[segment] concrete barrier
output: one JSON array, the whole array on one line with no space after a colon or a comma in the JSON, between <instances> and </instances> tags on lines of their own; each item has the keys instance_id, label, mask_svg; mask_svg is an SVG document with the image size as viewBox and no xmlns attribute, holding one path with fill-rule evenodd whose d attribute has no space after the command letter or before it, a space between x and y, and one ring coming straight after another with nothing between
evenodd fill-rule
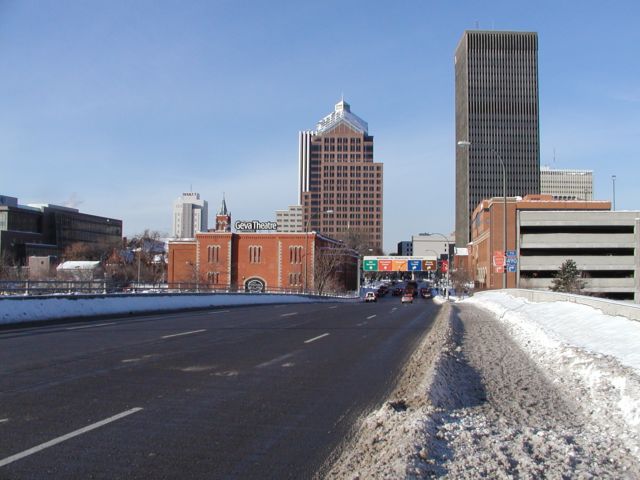
<instances>
[{"instance_id":1,"label":"concrete barrier","mask_svg":"<svg viewBox=\"0 0 640 480\"><path fill-rule=\"evenodd\" d=\"M552 302L559 301L570 302L589 306L601 310L604 314L616 316L621 316L638 321L640 321L640 305L630 304L624 302L612 300L596 298L587 296L536 290L514 289L502 290L512 296L526 299L532 302Z\"/></svg>"},{"instance_id":2,"label":"concrete barrier","mask_svg":"<svg viewBox=\"0 0 640 480\"><path fill-rule=\"evenodd\" d=\"M290 294L210 293L192 294L136 294L56 296L18 297L0 297L0 325L72 318L86 318L110 315L123 315L221 307L248 305L312 303L326 301L357 301L356 298Z\"/></svg>"}]
</instances>

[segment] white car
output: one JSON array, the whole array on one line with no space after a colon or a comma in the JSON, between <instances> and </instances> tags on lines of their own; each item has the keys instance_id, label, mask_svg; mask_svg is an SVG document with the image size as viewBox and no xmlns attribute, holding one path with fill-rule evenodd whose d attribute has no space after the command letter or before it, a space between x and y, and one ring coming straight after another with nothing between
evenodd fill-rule
<instances>
[{"instance_id":1,"label":"white car","mask_svg":"<svg viewBox=\"0 0 640 480\"><path fill-rule=\"evenodd\" d=\"M377 300L377 296L375 293L370 291L371 292L366 292L364 299L365 302L376 302Z\"/></svg>"}]
</instances>

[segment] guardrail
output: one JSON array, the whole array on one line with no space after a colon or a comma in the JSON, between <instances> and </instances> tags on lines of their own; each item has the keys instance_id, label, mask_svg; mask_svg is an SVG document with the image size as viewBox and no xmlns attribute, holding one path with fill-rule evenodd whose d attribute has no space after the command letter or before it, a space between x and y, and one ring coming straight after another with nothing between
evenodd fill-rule
<instances>
[{"instance_id":1,"label":"guardrail","mask_svg":"<svg viewBox=\"0 0 640 480\"><path fill-rule=\"evenodd\" d=\"M640 321L640 305L624 303L619 301L597 298L581 295L570 294L536 290L514 289L508 289L503 291L513 296L526 299L532 302L547 302L562 301L575 303L590 306L599 310L608 315L621 316L635 320Z\"/></svg>"}]
</instances>

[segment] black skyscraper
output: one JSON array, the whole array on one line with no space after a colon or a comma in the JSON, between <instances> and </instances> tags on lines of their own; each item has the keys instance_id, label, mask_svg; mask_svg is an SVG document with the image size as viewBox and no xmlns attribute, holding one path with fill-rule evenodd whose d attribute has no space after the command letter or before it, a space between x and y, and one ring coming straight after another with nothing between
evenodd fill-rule
<instances>
[{"instance_id":1,"label":"black skyscraper","mask_svg":"<svg viewBox=\"0 0 640 480\"><path fill-rule=\"evenodd\" d=\"M497 196L501 197L503 193L501 158L506 165L506 196L521 196L540 193L538 76L537 71L537 34L533 32L465 31L455 53L456 107L456 142L471 142L469 146L456 146L456 246L465 247L470 237L470 215L481 200Z\"/></svg>"}]
</instances>

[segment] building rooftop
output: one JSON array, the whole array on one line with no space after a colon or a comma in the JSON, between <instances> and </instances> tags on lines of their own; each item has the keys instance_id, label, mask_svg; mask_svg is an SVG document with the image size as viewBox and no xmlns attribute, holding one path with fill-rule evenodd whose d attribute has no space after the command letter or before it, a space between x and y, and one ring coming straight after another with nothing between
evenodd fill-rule
<instances>
[{"instance_id":1,"label":"building rooftop","mask_svg":"<svg viewBox=\"0 0 640 480\"><path fill-rule=\"evenodd\" d=\"M341 101L336 104L334 112L324 117L316 126L316 133L323 133L330 130L341 122L347 123L350 127L363 134L368 136L368 124L359 117L351 112L349 104L341 98Z\"/></svg>"}]
</instances>

